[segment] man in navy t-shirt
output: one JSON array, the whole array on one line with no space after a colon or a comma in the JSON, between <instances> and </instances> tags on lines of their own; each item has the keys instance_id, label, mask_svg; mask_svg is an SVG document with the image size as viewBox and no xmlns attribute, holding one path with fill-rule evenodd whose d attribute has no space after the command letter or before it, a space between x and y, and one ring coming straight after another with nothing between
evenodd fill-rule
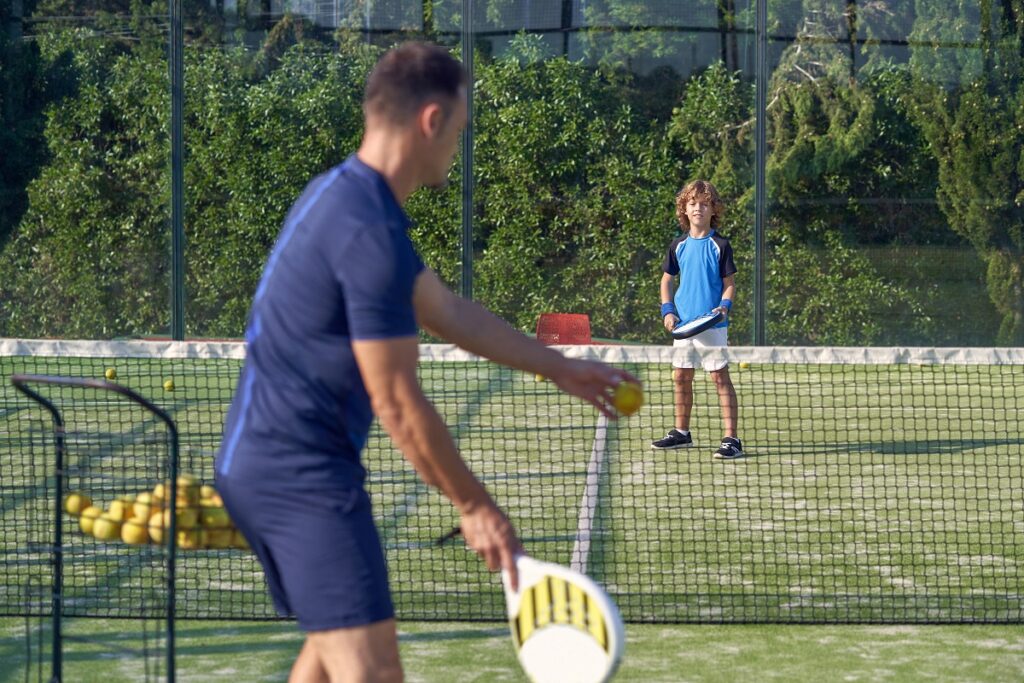
<instances>
[{"instance_id":1,"label":"man in navy t-shirt","mask_svg":"<svg viewBox=\"0 0 1024 683\"><path fill-rule=\"evenodd\" d=\"M409 221L401 205L420 186L444 186L467 116L466 75L461 65L440 47L411 42L384 55L369 77L364 98L365 132L358 152L312 181L289 211L255 295L246 332L248 351L215 465L217 487L231 515L261 561L277 611L294 616L307 638L292 670L292 680L401 680L402 674L384 556L372 516L360 458L374 415L424 481L440 489L460 511L460 526L468 546L481 555L490 570L506 569L515 577L514 555L522 550L512 525L466 466L442 420L422 392L417 379L418 327L496 362L550 378L563 390L587 400L612 418L611 395L619 381L634 379L627 373L600 363L568 359L519 333L475 303L457 297L422 263L408 236Z\"/></svg>"}]
</instances>

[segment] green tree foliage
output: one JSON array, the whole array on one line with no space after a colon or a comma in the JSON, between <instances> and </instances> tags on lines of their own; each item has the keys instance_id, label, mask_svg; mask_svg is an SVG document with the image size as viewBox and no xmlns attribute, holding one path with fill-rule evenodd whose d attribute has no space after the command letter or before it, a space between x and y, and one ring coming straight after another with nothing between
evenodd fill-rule
<instances>
[{"instance_id":1,"label":"green tree foliage","mask_svg":"<svg viewBox=\"0 0 1024 683\"><path fill-rule=\"evenodd\" d=\"M678 232L673 199L681 184L696 177L710 178L723 191L729 208L722 230L733 241L740 271L733 340L749 340L753 265L753 87L722 63L686 81L664 69L645 76L550 56L540 38L519 37L500 57L478 56L475 89L474 296L522 329L531 330L542 311L588 312L596 335L654 342L665 341L655 312L664 248ZM47 165L28 189L29 208L0 257L0 335L97 337L162 332L168 325L168 103L166 56L155 44L125 41L93 31L53 29L40 40L42 65L62 86L46 114ZM940 169L906 111L911 78L882 59L865 58L836 34L815 34L807 22L803 39L784 55L768 96L770 125L768 259L769 340L774 343L867 344L908 338L900 323L877 323L880 312L915 306L916 292L901 290L878 274L854 246L866 241L940 239L942 223L921 209L893 204L885 218L871 201L889 189L906 196L925 195ZM355 150L361 131L361 83L381 50L342 30L329 39L306 21L285 17L270 31L262 50L205 47L193 41L186 52L186 244L187 328L192 335L240 336L255 285L286 211L309 180ZM427 264L457 288L461 264L461 169L457 163L448 189L415 193L408 204L414 238ZM851 28L849 8L828 15L835 26ZM591 7L626 8L611 1Z\"/></svg>"},{"instance_id":2,"label":"green tree foliage","mask_svg":"<svg viewBox=\"0 0 1024 683\"><path fill-rule=\"evenodd\" d=\"M1024 2L1013 0L958 4L918 0L918 20L914 28L915 46L911 63L915 81L912 112L939 163L939 201L952 229L970 241L986 263L988 292L1002 319L996 341L1009 345L1024 345Z\"/></svg>"},{"instance_id":3,"label":"green tree foliage","mask_svg":"<svg viewBox=\"0 0 1024 683\"><path fill-rule=\"evenodd\" d=\"M28 188L30 207L0 260L0 325L5 335L109 336L131 330L151 329L167 320L166 266L168 243L164 220L168 203L166 168L166 70L159 61L124 52L111 42L96 40L90 30L79 30L47 34L41 38L42 55L53 65L70 56L69 70L77 77L76 93L47 110L46 135L50 162Z\"/></svg>"},{"instance_id":4,"label":"green tree foliage","mask_svg":"<svg viewBox=\"0 0 1024 683\"><path fill-rule=\"evenodd\" d=\"M0 0L0 151L0 249L27 209L28 200L26 190L27 184L38 172L45 158L45 144L43 140L44 117L43 112L47 96L43 66L35 44L21 39L21 17L14 17L11 0Z\"/></svg>"},{"instance_id":5,"label":"green tree foliage","mask_svg":"<svg viewBox=\"0 0 1024 683\"><path fill-rule=\"evenodd\" d=\"M880 319L899 319L909 310L920 335L928 330L917 301L888 282L854 245L893 242L908 225L914 225L914 241L931 228L937 232L942 229L935 213L898 201L906 196L927 196L934 186L934 166L928 164L921 138L896 103L907 81L887 61L867 59L860 67L855 36L871 27L872 12L885 16L883 3L868 6L812 1L805 3L805 20L798 28L798 40L785 50L771 80L768 110L768 137L771 148L767 163L769 197L771 202L767 275L769 339L822 344L891 343L893 333L905 334L899 327L881 325Z\"/></svg>"},{"instance_id":6,"label":"green tree foliage","mask_svg":"<svg viewBox=\"0 0 1024 683\"><path fill-rule=\"evenodd\" d=\"M596 334L648 340L657 332L657 264L663 247L671 237L672 164L659 140L617 95L615 86L593 71L563 58L540 60L534 40L522 37L511 56L481 67L478 86L476 152L478 200L475 228L482 249L476 261L475 292L485 304L523 329L531 329L543 311L572 311L589 313Z\"/></svg>"},{"instance_id":7,"label":"green tree foliage","mask_svg":"<svg viewBox=\"0 0 1024 683\"><path fill-rule=\"evenodd\" d=\"M672 16L673 21L665 21L664 4L633 0L590 0L582 5L584 24L593 28L580 36L582 46L589 59L607 71L628 75L636 71L634 62L640 57L656 59L676 55L696 42L700 34L678 31L663 30L670 24L680 24L678 16ZM723 29L727 28L724 17L720 17L720 7L732 4L715 0L696 0L687 3L686 27L715 28L721 20Z\"/></svg>"},{"instance_id":8,"label":"green tree foliage","mask_svg":"<svg viewBox=\"0 0 1024 683\"><path fill-rule=\"evenodd\" d=\"M278 68L254 83L245 78L244 52L191 52L186 80L188 159L186 164L188 271L188 328L199 334L217 336L239 335L244 327L245 316L263 266L288 209L311 178L343 160L357 146L362 127L362 84L378 53L369 48L345 57L300 45L282 54Z\"/></svg>"},{"instance_id":9,"label":"green tree foliage","mask_svg":"<svg viewBox=\"0 0 1024 683\"><path fill-rule=\"evenodd\" d=\"M808 198L832 197L843 192L830 184L844 179L844 164L871 175L860 158L869 144L873 109L869 102L858 131L858 108L848 105L859 97L848 88L822 88L824 77L806 85L788 83L777 76L772 88L769 123L772 147L768 162L770 195L774 201L767 228L766 276L769 342L779 344L859 344L880 342L890 330L876 320L879 313L900 304L910 305L909 298L884 281L844 234L841 208L831 204L816 212L804 206ZM689 178L701 177L713 181L723 194L728 209L720 231L732 240L737 260L739 297L734 313L733 339L749 338L752 311L749 307L753 268L753 98L752 88L718 63L692 81L669 129ZM836 139L848 134L853 140Z\"/></svg>"},{"instance_id":10,"label":"green tree foliage","mask_svg":"<svg viewBox=\"0 0 1024 683\"><path fill-rule=\"evenodd\" d=\"M123 54L117 46L77 34L65 34L50 49L72 51L79 93L72 102L50 108L46 133L53 160L30 188L31 207L14 240L0 261L0 297L4 335L110 336L166 330L169 253L166 113L169 109L165 63L160 55L147 51ZM186 217L188 321L191 332L204 335L239 335L264 262L287 209L311 177L337 163L356 146L361 126L361 84L377 54L368 48L347 58L298 46L286 51L271 74L255 81L244 51L189 50L186 71L187 197Z\"/></svg>"}]
</instances>

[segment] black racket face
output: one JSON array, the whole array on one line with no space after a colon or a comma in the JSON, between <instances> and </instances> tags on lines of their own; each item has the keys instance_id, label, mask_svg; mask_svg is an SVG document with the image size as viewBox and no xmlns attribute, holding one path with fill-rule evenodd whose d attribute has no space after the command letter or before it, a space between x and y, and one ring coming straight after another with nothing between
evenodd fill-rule
<instances>
[{"instance_id":1,"label":"black racket face","mask_svg":"<svg viewBox=\"0 0 1024 683\"><path fill-rule=\"evenodd\" d=\"M691 321L676 326L672 331L672 335L674 339L685 339L696 335L718 324L725 316L720 312L713 312L697 318Z\"/></svg>"}]
</instances>

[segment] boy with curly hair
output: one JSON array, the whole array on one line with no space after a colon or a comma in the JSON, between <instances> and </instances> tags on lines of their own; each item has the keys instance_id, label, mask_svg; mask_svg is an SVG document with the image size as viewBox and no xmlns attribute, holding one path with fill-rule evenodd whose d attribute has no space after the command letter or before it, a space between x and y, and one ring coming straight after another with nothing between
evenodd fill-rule
<instances>
[{"instance_id":1,"label":"boy with curly hair","mask_svg":"<svg viewBox=\"0 0 1024 683\"><path fill-rule=\"evenodd\" d=\"M724 205L715 187L708 181L695 180L684 187L676 196L676 212L683 234L671 242L666 253L660 285L661 313L666 330L670 331L681 322L689 321L712 310L722 312L725 317L719 324L689 339L675 340L674 346L682 350L673 359L673 374L675 425L665 436L652 442L652 447L661 450L685 448L694 444L689 428L693 404L694 350L727 347L729 316L735 290L734 275L736 271L730 242L716 231L724 214ZM742 444L737 435L738 410L736 393L729 374L727 360L710 355L702 359L701 364L715 383L721 408L724 433L720 446L714 454L715 459L732 460L743 456ZM680 281L673 295L672 290L676 275Z\"/></svg>"}]
</instances>

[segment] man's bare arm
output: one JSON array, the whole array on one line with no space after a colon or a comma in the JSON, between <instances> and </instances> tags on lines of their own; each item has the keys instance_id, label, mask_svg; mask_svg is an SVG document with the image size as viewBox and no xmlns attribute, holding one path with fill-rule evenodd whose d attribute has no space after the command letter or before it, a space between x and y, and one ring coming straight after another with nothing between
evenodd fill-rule
<instances>
[{"instance_id":1,"label":"man's bare arm","mask_svg":"<svg viewBox=\"0 0 1024 683\"><path fill-rule=\"evenodd\" d=\"M414 336L379 340L353 341L353 350L374 410L382 426L425 482L439 489L460 511L462 532L470 548L479 553L492 571L502 567L515 576L514 555L521 549L512 526L462 459L448 430L435 409L423 393L417 378L418 342Z\"/></svg>"},{"instance_id":2,"label":"man's bare arm","mask_svg":"<svg viewBox=\"0 0 1024 683\"><path fill-rule=\"evenodd\" d=\"M542 375L552 380L563 390L589 401L610 417L616 417L611 407L611 392L618 383L624 380L637 381L629 373L601 363L569 359L518 331L477 303L458 297L448 289L432 271L426 268L416 281L413 300L418 322L428 331L473 353L510 367Z\"/></svg>"}]
</instances>

